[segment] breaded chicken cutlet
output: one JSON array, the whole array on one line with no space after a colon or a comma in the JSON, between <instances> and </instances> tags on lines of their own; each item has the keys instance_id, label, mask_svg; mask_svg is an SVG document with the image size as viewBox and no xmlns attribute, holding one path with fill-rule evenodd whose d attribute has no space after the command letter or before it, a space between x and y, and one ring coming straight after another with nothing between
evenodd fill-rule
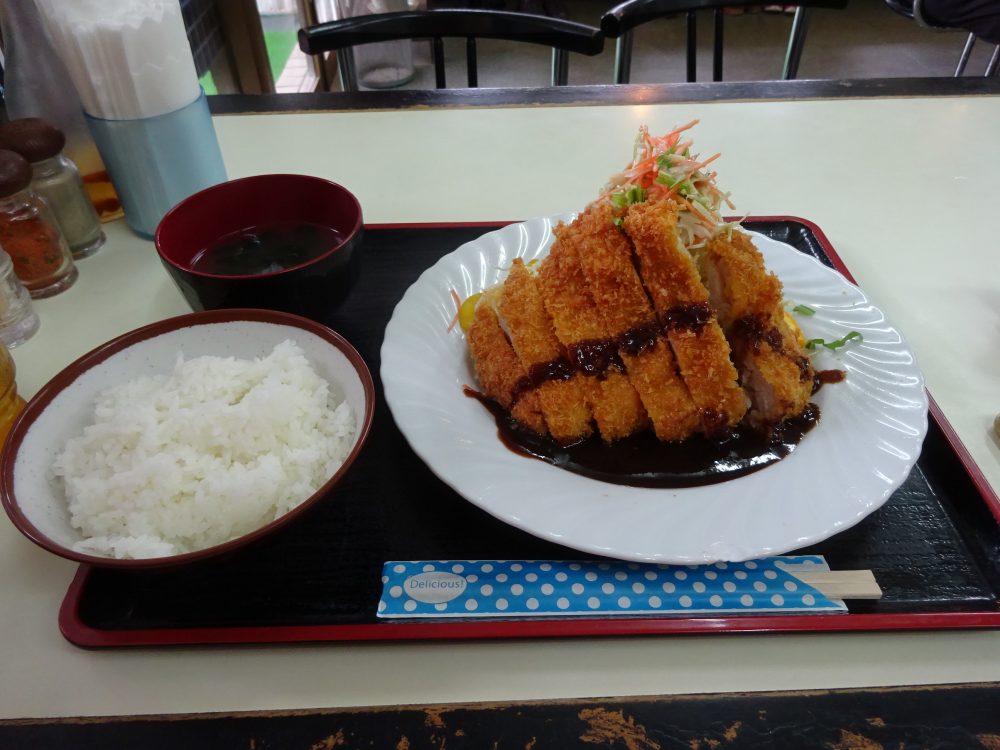
<instances>
[{"instance_id":1,"label":"breaded chicken cutlet","mask_svg":"<svg viewBox=\"0 0 1000 750\"><path fill-rule=\"evenodd\" d=\"M634 388L637 392L649 417L656 436L663 441L682 440L698 428L699 421L697 409L678 372L675 359L667 341L660 331L656 316L633 264L631 248L626 237L613 225L610 207L597 204L585 210L574 222L557 230L557 236L564 242L574 244L595 304Z\"/></svg>"},{"instance_id":2,"label":"breaded chicken cutlet","mask_svg":"<svg viewBox=\"0 0 1000 750\"><path fill-rule=\"evenodd\" d=\"M731 237L719 236L709 241L699 256L699 265L720 321L730 341L742 384L751 399L752 407L748 415L751 424L758 426L772 425L803 412L811 396L815 374L810 360L786 322L783 310L781 285L776 276L766 270L763 257L745 233L733 231Z\"/></svg>"},{"instance_id":3,"label":"breaded chicken cutlet","mask_svg":"<svg viewBox=\"0 0 1000 750\"><path fill-rule=\"evenodd\" d=\"M609 345L610 331L599 314L580 263L575 243L557 239L547 258L541 264L538 275L546 310L551 317L555 333L568 352L570 362L580 371L594 376L584 378L583 383L588 401L600 434L607 443L637 432L648 425L648 418L639 396L627 377L616 347Z\"/></svg>"},{"instance_id":4,"label":"breaded chicken cutlet","mask_svg":"<svg viewBox=\"0 0 1000 750\"><path fill-rule=\"evenodd\" d=\"M721 434L735 427L747 411L748 401L738 382L737 372L730 358L730 347L709 303L709 294L701 280L694 259L684 247L678 233L677 204L668 200L652 200L630 206L623 222L625 232L631 240L640 265L643 282L657 312L679 366L683 380L701 416L703 431L709 435Z\"/></svg>"},{"instance_id":5,"label":"breaded chicken cutlet","mask_svg":"<svg viewBox=\"0 0 1000 750\"><path fill-rule=\"evenodd\" d=\"M535 388L549 434L559 443L572 443L589 436L592 431L591 411L587 404L586 389L582 375L570 367L564 348L556 336L545 308L537 280L528 270L521 259L517 257L502 288L499 310L508 330L512 346Z\"/></svg>"},{"instance_id":6,"label":"breaded chicken cutlet","mask_svg":"<svg viewBox=\"0 0 1000 750\"><path fill-rule=\"evenodd\" d=\"M483 304L476 307L474 321L468 332L467 340L479 383L485 395L497 402L510 413L515 420L541 435L547 435L547 428L542 413L537 393L527 387L528 374L511 345L499 322L496 314L490 305Z\"/></svg>"},{"instance_id":7,"label":"breaded chicken cutlet","mask_svg":"<svg viewBox=\"0 0 1000 750\"><path fill-rule=\"evenodd\" d=\"M807 410L815 372L784 313L781 287L748 236L718 214L727 197L714 184L715 174L703 169L719 155L700 161L690 153L691 140L681 140L692 122L656 139L642 127L632 161L573 222L558 225L550 252L535 270L516 259L505 281L481 297L468 333L470 350L483 392L508 410L513 420L566 446L597 432L607 444L649 428L663 442L680 441L699 433L713 439L727 435L744 423L765 431Z\"/></svg>"}]
</instances>

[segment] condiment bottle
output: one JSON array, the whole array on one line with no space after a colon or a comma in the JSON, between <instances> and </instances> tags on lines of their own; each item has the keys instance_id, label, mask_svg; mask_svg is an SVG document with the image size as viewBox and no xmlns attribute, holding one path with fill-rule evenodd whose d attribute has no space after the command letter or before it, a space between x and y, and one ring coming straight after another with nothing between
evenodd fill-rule
<instances>
[{"instance_id":1,"label":"condiment bottle","mask_svg":"<svg viewBox=\"0 0 1000 750\"><path fill-rule=\"evenodd\" d=\"M15 366L12 358L6 347L0 345L0 443L5 440L15 420L26 405L25 401L17 392L15 377Z\"/></svg>"},{"instance_id":2,"label":"condiment bottle","mask_svg":"<svg viewBox=\"0 0 1000 750\"><path fill-rule=\"evenodd\" d=\"M0 249L5 250L13 262L14 272L28 290L32 299L53 296L74 284L78 274L70 251L46 203L30 189L32 170L28 161L16 153L8 150L0 150Z\"/></svg>"},{"instance_id":3,"label":"condiment bottle","mask_svg":"<svg viewBox=\"0 0 1000 750\"><path fill-rule=\"evenodd\" d=\"M47 201L75 259L81 259L93 254L103 245L105 238L98 215L85 189L76 166L62 154L66 139L61 131L39 118L22 118L0 125L0 149L8 149L21 155L31 163L33 172L31 188Z\"/></svg>"},{"instance_id":4,"label":"condiment bottle","mask_svg":"<svg viewBox=\"0 0 1000 750\"><path fill-rule=\"evenodd\" d=\"M13 348L27 340L36 332L39 326L39 318L33 309L29 295L26 289L14 273L11 260L7 253L0 249L0 340L8 348Z\"/></svg>"},{"instance_id":5,"label":"condiment bottle","mask_svg":"<svg viewBox=\"0 0 1000 750\"><path fill-rule=\"evenodd\" d=\"M121 205L84 119L80 97L68 71L53 42L35 0L2 0L0 4L0 28L3 38L3 95L7 116L11 119L39 116L60 129L67 138L65 154L78 166L92 201L104 221L120 218L122 213Z\"/></svg>"}]
</instances>

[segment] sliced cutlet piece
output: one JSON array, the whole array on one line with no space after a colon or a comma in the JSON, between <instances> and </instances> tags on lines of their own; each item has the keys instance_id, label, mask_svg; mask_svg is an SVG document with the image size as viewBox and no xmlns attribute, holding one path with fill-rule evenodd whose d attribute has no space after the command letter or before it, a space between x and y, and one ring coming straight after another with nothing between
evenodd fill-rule
<instances>
[{"instance_id":1,"label":"sliced cutlet piece","mask_svg":"<svg viewBox=\"0 0 1000 750\"><path fill-rule=\"evenodd\" d=\"M745 233L733 230L731 237L721 235L710 241L699 255L699 267L724 330L729 340L740 375L741 383L751 400L750 422L759 426L773 425L787 418L800 415L805 409L812 393L814 371L808 357L784 319L781 284L775 275L767 271L762 256Z\"/></svg>"},{"instance_id":2,"label":"sliced cutlet piece","mask_svg":"<svg viewBox=\"0 0 1000 750\"><path fill-rule=\"evenodd\" d=\"M473 322L467 334L467 341L480 387L485 395L493 399L509 412L512 418L539 434L544 435L548 434L536 392L528 386L528 373L522 365L500 325L497 315L489 304L481 301L475 311Z\"/></svg>"},{"instance_id":3,"label":"sliced cutlet piece","mask_svg":"<svg viewBox=\"0 0 1000 750\"><path fill-rule=\"evenodd\" d=\"M630 383L606 325L599 315L592 297L573 242L557 239L539 269L538 278L546 310L551 318L556 335L565 348L573 365L586 376L582 382L602 439L609 443L648 427L648 418L637 393Z\"/></svg>"},{"instance_id":4,"label":"sliced cutlet piece","mask_svg":"<svg viewBox=\"0 0 1000 750\"><path fill-rule=\"evenodd\" d=\"M519 257L514 262L510 272L504 283L500 301L500 313L510 335L512 346L532 382L537 385L536 391L549 432L556 441L565 444L578 441L592 434L592 417L584 391L583 376L574 372L552 328L552 324L546 312L536 278L526 268Z\"/></svg>"},{"instance_id":5,"label":"sliced cutlet piece","mask_svg":"<svg viewBox=\"0 0 1000 750\"><path fill-rule=\"evenodd\" d=\"M628 241L614 225L610 207L598 204L587 208L559 237L564 241L574 243L592 295L607 329L618 344L619 354L625 365L630 381L640 397L658 438L665 441L681 440L693 434L700 426L698 410L680 376L670 346L660 334L656 317L632 262L632 252Z\"/></svg>"},{"instance_id":6,"label":"sliced cutlet piece","mask_svg":"<svg viewBox=\"0 0 1000 750\"><path fill-rule=\"evenodd\" d=\"M703 431L708 435L718 435L736 426L747 412L748 399L739 385L737 371L730 358L730 347L711 307L708 292L701 280L694 260L683 246L677 231L677 205L671 201L658 200L635 204L629 208L623 223L626 233L632 241L639 263L642 280L663 325L691 397L700 411Z\"/></svg>"}]
</instances>

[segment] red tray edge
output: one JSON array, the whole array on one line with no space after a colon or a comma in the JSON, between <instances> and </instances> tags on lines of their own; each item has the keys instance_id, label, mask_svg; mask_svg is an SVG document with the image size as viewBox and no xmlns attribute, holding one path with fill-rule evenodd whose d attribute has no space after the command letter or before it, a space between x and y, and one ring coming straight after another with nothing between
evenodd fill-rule
<instances>
[{"instance_id":1,"label":"red tray edge","mask_svg":"<svg viewBox=\"0 0 1000 750\"><path fill-rule=\"evenodd\" d=\"M370 642L416 640L485 640L560 637L592 637L654 635L691 635L713 633L739 633L750 634L977 629L1000 627L1000 612L955 612L887 614L747 615L736 617L562 619L492 621L386 622L352 625L278 626L134 629L109 631L88 627L78 617L79 595L89 574L89 565L79 568L60 609L59 626L64 637L75 645L86 648L129 647L177 645L203 645L365 641Z\"/></svg>"},{"instance_id":2,"label":"red tray edge","mask_svg":"<svg viewBox=\"0 0 1000 750\"><path fill-rule=\"evenodd\" d=\"M384 622L350 625L282 626L100 630L86 625L79 617L80 598L91 567L80 565L61 604L58 619L60 631L69 642L84 648L317 642L425 640L509 639L555 637L596 637L638 635L690 635L720 632L749 634L931 630L1000 628L1000 612L951 612L883 614L743 615L735 617L560 619L442 622ZM928 391L930 417L936 423L994 517L1000 523L1000 499ZM853 283L857 283L821 228L807 219L787 216L747 216L745 221L791 221L803 224L813 233L836 269ZM500 227L512 221L463 222L386 223L365 225L376 229L471 227Z\"/></svg>"}]
</instances>

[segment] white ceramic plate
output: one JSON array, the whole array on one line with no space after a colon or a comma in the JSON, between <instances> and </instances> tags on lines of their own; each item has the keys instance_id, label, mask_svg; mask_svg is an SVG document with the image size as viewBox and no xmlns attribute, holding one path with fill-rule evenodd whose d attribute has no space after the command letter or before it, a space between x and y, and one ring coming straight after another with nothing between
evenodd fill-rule
<instances>
[{"instance_id":1,"label":"white ceramic plate","mask_svg":"<svg viewBox=\"0 0 1000 750\"><path fill-rule=\"evenodd\" d=\"M927 401L922 375L906 342L864 293L838 273L787 245L760 235L752 235L768 266L782 280L787 298L817 310L815 316L798 318L806 336L835 340L856 329L865 339L833 353L824 350L813 358L818 369L837 367L848 371L846 382L821 388L814 399L821 409L821 420L789 457L758 472L720 484L684 489L651 489L620 486L586 478L511 452L499 440L494 419L480 403L463 395L462 385L476 383L462 330L448 327L456 311L451 289L464 298L498 282L516 256L527 260L545 255L552 241L552 227L572 214L531 220L493 231L443 257L408 289L388 323L383 344L381 374L386 398L397 424L415 451L439 477L469 501L506 522L547 540L586 552L625 560L688 564L750 559L795 550L849 528L878 508L904 480L918 457L927 427Z\"/></svg>"}]
</instances>

